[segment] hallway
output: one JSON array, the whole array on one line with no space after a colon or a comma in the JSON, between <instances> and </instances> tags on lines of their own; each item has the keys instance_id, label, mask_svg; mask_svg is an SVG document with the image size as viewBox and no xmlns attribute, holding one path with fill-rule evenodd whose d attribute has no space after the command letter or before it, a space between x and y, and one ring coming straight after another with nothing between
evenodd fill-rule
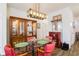
<instances>
[{"instance_id":1,"label":"hallway","mask_svg":"<svg viewBox=\"0 0 79 59\"><path fill-rule=\"evenodd\" d=\"M59 49L54 50L57 51L52 55L57 56L79 56L79 41L75 42L75 43L71 48L70 50L66 51ZM57 52L57 53L56 54L56 52Z\"/></svg>"}]
</instances>

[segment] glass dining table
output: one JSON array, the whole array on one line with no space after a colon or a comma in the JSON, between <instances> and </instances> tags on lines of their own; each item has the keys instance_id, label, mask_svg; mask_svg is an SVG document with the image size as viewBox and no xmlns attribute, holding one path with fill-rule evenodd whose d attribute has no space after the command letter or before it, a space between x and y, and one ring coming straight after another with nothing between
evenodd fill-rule
<instances>
[{"instance_id":1,"label":"glass dining table","mask_svg":"<svg viewBox=\"0 0 79 59\"><path fill-rule=\"evenodd\" d=\"M32 56L36 55L35 54L34 51L35 53L34 46L34 42L33 41L31 42L22 42L15 44L15 48L18 48L20 51L20 48L26 47L31 45L32 49Z\"/></svg>"},{"instance_id":2,"label":"glass dining table","mask_svg":"<svg viewBox=\"0 0 79 59\"><path fill-rule=\"evenodd\" d=\"M20 42L16 44L15 43L14 47L17 54L21 54L26 52L27 50L27 48L25 47L29 46L29 43L27 42Z\"/></svg>"}]
</instances>

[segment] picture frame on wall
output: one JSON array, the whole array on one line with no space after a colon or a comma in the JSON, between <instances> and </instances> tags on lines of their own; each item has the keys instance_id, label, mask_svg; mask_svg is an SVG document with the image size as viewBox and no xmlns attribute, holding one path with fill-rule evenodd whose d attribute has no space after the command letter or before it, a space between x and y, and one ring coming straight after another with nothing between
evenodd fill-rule
<instances>
[{"instance_id":1,"label":"picture frame on wall","mask_svg":"<svg viewBox=\"0 0 79 59\"><path fill-rule=\"evenodd\" d=\"M56 21L58 19L57 16L53 16L53 21Z\"/></svg>"},{"instance_id":2,"label":"picture frame on wall","mask_svg":"<svg viewBox=\"0 0 79 59\"><path fill-rule=\"evenodd\" d=\"M53 16L53 21L62 21L62 15L55 15L57 16Z\"/></svg>"}]
</instances>

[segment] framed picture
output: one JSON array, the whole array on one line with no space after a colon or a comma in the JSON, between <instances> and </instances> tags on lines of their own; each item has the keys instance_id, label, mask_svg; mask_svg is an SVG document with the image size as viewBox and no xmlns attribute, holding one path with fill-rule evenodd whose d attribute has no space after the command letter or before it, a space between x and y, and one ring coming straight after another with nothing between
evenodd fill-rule
<instances>
[{"instance_id":1,"label":"framed picture","mask_svg":"<svg viewBox=\"0 0 79 59\"><path fill-rule=\"evenodd\" d=\"M58 19L57 16L53 16L53 19L54 21Z\"/></svg>"},{"instance_id":2,"label":"framed picture","mask_svg":"<svg viewBox=\"0 0 79 59\"><path fill-rule=\"evenodd\" d=\"M55 15L57 16L53 16L53 21L62 21L62 15Z\"/></svg>"}]
</instances>

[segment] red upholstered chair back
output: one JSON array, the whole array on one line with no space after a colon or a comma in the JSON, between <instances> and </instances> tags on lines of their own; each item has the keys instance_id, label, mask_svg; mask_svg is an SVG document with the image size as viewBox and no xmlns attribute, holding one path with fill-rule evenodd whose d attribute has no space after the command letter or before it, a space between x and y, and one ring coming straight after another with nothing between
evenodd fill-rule
<instances>
[{"instance_id":1,"label":"red upholstered chair back","mask_svg":"<svg viewBox=\"0 0 79 59\"><path fill-rule=\"evenodd\" d=\"M38 52L38 56L51 56L55 48L55 43L53 41L52 43L46 44L44 48L44 50L38 49L41 51ZM41 52L42 51L44 52Z\"/></svg>"},{"instance_id":2,"label":"red upholstered chair back","mask_svg":"<svg viewBox=\"0 0 79 59\"><path fill-rule=\"evenodd\" d=\"M51 56L55 48L55 43L50 43L52 44L47 44L45 47L45 51L44 56Z\"/></svg>"},{"instance_id":3,"label":"red upholstered chair back","mask_svg":"<svg viewBox=\"0 0 79 59\"><path fill-rule=\"evenodd\" d=\"M45 52L53 52L53 51L55 48L55 44L53 43L50 44L50 43L46 45L45 48Z\"/></svg>"},{"instance_id":4,"label":"red upholstered chair back","mask_svg":"<svg viewBox=\"0 0 79 59\"><path fill-rule=\"evenodd\" d=\"M8 44L4 47L5 55L8 56L15 56L15 54L14 49L10 46L12 45Z\"/></svg>"}]
</instances>

